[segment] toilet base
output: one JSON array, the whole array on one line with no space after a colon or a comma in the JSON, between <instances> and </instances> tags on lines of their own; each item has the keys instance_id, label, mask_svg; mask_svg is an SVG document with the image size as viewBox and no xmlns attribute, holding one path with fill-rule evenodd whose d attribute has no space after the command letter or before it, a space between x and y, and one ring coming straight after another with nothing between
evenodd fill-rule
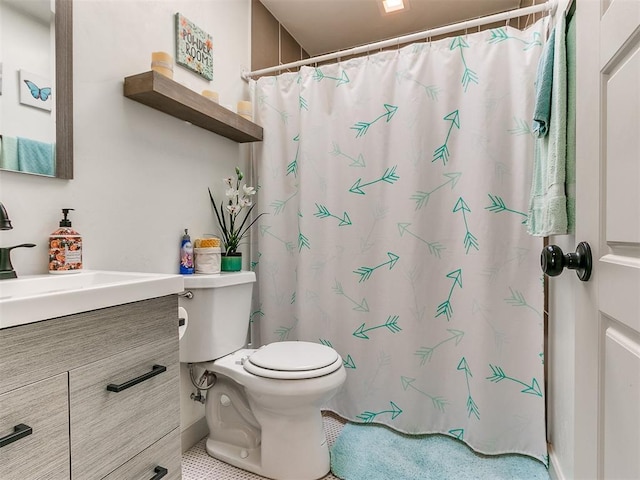
<instances>
[{"instance_id":1,"label":"toilet base","mask_svg":"<svg viewBox=\"0 0 640 480\"><path fill-rule=\"evenodd\" d=\"M313 378L292 380L261 377L247 372L243 367L243 362L254 350L240 350L216 360L205 367L217 375L217 383L208 391L205 409L209 433L206 445L207 452L214 458L265 477L277 480L317 480L325 476L330 470L330 456L322 421L321 409L346 380L346 373L342 363L333 373Z\"/></svg>"},{"instance_id":2,"label":"toilet base","mask_svg":"<svg viewBox=\"0 0 640 480\"><path fill-rule=\"evenodd\" d=\"M307 432L300 435L292 431L293 435L283 434L279 428L278 438L268 438L270 427L263 428L261 445L255 448L247 448L207 438L206 449L209 455L231 465L274 480L315 480L323 478L330 470L330 459L328 447L322 424L322 418L318 410L316 419L305 419L305 428L296 429L297 433Z\"/></svg>"},{"instance_id":3,"label":"toilet base","mask_svg":"<svg viewBox=\"0 0 640 480\"><path fill-rule=\"evenodd\" d=\"M245 470L264 476L261 470L261 448L245 449L237 446L207 438L206 443L206 451L210 456L226 463Z\"/></svg>"}]
</instances>

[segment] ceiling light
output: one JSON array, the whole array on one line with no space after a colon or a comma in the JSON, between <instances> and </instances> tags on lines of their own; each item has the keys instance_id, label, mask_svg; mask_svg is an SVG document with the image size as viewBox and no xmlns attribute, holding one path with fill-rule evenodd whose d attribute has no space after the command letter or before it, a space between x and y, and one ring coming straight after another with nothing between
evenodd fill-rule
<instances>
[{"instance_id":1,"label":"ceiling light","mask_svg":"<svg viewBox=\"0 0 640 480\"><path fill-rule=\"evenodd\" d=\"M383 0L382 3L385 13L390 13L395 12L401 10L403 10L405 7L403 0Z\"/></svg>"}]
</instances>

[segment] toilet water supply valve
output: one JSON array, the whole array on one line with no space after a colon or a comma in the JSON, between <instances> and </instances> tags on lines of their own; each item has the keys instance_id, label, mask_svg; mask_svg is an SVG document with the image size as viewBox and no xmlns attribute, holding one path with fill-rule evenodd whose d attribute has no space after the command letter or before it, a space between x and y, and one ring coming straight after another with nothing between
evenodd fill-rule
<instances>
[{"instance_id":1,"label":"toilet water supply valve","mask_svg":"<svg viewBox=\"0 0 640 480\"><path fill-rule=\"evenodd\" d=\"M195 401L205 404L206 396L202 395L201 390L207 391L215 385L217 378L215 374L205 369L200 377L196 382L195 375L195 371L194 364L190 363L189 368L190 378L193 385L196 389L198 393L191 393L190 398Z\"/></svg>"},{"instance_id":2,"label":"toilet water supply valve","mask_svg":"<svg viewBox=\"0 0 640 480\"><path fill-rule=\"evenodd\" d=\"M191 393L190 398L194 401L200 402L200 403L204 404L206 400L206 397L202 395L201 391L198 388L197 393Z\"/></svg>"}]
</instances>

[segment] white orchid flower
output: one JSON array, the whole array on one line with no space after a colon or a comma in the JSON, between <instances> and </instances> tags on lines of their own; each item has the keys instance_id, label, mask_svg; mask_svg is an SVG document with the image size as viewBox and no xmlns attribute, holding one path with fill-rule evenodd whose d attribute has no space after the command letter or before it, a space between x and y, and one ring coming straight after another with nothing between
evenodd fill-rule
<instances>
[{"instance_id":1,"label":"white orchid flower","mask_svg":"<svg viewBox=\"0 0 640 480\"><path fill-rule=\"evenodd\" d=\"M232 198L237 196L239 192L234 188L230 188L225 191L226 198Z\"/></svg>"},{"instance_id":2,"label":"white orchid flower","mask_svg":"<svg viewBox=\"0 0 640 480\"><path fill-rule=\"evenodd\" d=\"M227 177L222 179L223 183L224 183L229 187L233 187L233 183L234 179L231 177Z\"/></svg>"},{"instance_id":3,"label":"white orchid flower","mask_svg":"<svg viewBox=\"0 0 640 480\"><path fill-rule=\"evenodd\" d=\"M254 187L248 186L245 183L242 188L245 195L250 196L250 195L254 195L256 192Z\"/></svg>"},{"instance_id":4,"label":"white orchid flower","mask_svg":"<svg viewBox=\"0 0 640 480\"><path fill-rule=\"evenodd\" d=\"M240 207L237 205L226 205L225 207L228 212L230 215L234 215L238 213L240 211Z\"/></svg>"},{"instance_id":5,"label":"white orchid flower","mask_svg":"<svg viewBox=\"0 0 640 480\"><path fill-rule=\"evenodd\" d=\"M250 207L252 204L251 200L249 198L245 197L244 197L239 200L239 206L242 208L246 207Z\"/></svg>"}]
</instances>

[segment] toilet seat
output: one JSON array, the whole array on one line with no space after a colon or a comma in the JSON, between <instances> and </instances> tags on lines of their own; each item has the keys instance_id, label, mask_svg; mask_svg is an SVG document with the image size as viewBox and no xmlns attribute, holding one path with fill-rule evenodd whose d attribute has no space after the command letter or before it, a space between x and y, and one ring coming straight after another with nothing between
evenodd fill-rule
<instances>
[{"instance_id":1,"label":"toilet seat","mask_svg":"<svg viewBox=\"0 0 640 480\"><path fill-rule=\"evenodd\" d=\"M314 378L330 374L339 369L342 364L342 360L335 350L322 344L300 341L289 341L285 342L278 342L267 345L259 349L244 359L243 366L246 371L252 374L266 378L294 380Z\"/></svg>"}]
</instances>

